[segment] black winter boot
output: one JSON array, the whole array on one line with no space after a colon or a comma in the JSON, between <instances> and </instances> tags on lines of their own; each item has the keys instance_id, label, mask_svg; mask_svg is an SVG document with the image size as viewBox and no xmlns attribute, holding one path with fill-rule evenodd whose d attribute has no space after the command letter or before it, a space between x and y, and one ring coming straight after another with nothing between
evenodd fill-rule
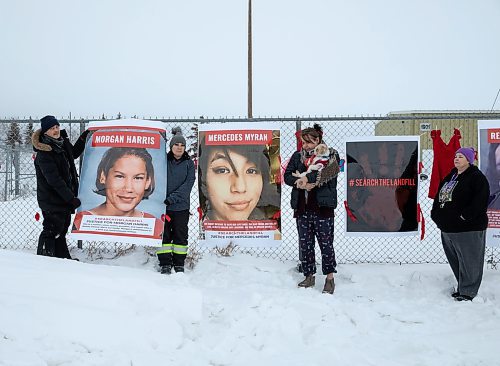
<instances>
[{"instance_id":1,"label":"black winter boot","mask_svg":"<svg viewBox=\"0 0 500 366\"><path fill-rule=\"evenodd\" d=\"M161 265L160 272L161 274L165 274L170 275L172 270L172 266L170 265L163 265L162 267Z\"/></svg>"},{"instance_id":2,"label":"black winter boot","mask_svg":"<svg viewBox=\"0 0 500 366\"><path fill-rule=\"evenodd\" d=\"M174 269L176 273L183 272L184 272L184 266L174 266Z\"/></svg>"},{"instance_id":3,"label":"black winter boot","mask_svg":"<svg viewBox=\"0 0 500 366\"><path fill-rule=\"evenodd\" d=\"M467 295L463 295L461 294L456 297L455 298L456 301L472 301L473 299L473 297Z\"/></svg>"},{"instance_id":4,"label":"black winter boot","mask_svg":"<svg viewBox=\"0 0 500 366\"><path fill-rule=\"evenodd\" d=\"M334 278L330 279L326 278L325 283L322 293L334 294L335 286Z\"/></svg>"},{"instance_id":5,"label":"black winter boot","mask_svg":"<svg viewBox=\"0 0 500 366\"><path fill-rule=\"evenodd\" d=\"M298 283L298 287L302 287L307 288L316 286L315 285L315 277L312 275L308 275L304 280Z\"/></svg>"}]
</instances>

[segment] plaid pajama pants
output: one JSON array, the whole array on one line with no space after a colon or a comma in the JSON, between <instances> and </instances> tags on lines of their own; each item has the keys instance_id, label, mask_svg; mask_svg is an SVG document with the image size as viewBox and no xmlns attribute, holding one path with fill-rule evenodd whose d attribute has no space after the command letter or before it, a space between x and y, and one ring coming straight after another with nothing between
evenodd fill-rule
<instances>
[{"instance_id":1,"label":"plaid pajama pants","mask_svg":"<svg viewBox=\"0 0 500 366\"><path fill-rule=\"evenodd\" d=\"M297 224L299 240L302 267L304 276L312 275L316 273L315 238L317 239L320 249L322 257L322 273L325 275L336 271L337 262L336 264L335 253L333 244L334 234L334 218L323 218L314 212L305 212L297 217Z\"/></svg>"}]
</instances>

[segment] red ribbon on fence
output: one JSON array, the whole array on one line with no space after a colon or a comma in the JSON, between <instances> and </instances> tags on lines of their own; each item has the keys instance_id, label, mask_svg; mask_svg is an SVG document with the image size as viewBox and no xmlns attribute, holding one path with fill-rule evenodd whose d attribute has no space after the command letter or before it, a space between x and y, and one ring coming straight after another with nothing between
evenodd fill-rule
<instances>
[{"instance_id":1,"label":"red ribbon on fence","mask_svg":"<svg viewBox=\"0 0 500 366\"><path fill-rule=\"evenodd\" d=\"M425 219L422 212L421 207L419 203L417 203L417 223L421 223L421 235L420 240L423 240L425 235Z\"/></svg>"},{"instance_id":2,"label":"red ribbon on fence","mask_svg":"<svg viewBox=\"0 0 500 366\"><path fill-rule=\"evenodd\" d=\"M421 162L419 162L418 174L421 174L424 167L423 163Z\"/></svg>"},{"instance_id":3,"label":"red ribbon on fence","mask_svg":"<svg viewBox=\"0 0 500 366\"><path fill-rule=\"evenodd\" d=\"M297 151L300 151L302 148L302 140L301 136L302 131L300 130L298 131L296 131L295 134L297 141Z\"/></svg>"},{"instance_id":4,"label":"red ribbon on fence","mask_svg":"<svg viewBox=\"0 0 500 366\"><path fill-rule=\"evenodd\" d=\"M348 216L351 220L355 222L358 221L356 217L352 212L348 206L348 205L347 201L344 201L344 206Z\"/></svg>"},{"instance_id":5,"label":"red ribbon on fence","mask_svg":"<svg viewBox=\"0 0 500 366\"><path fill-rule=\"evenodd\" d=\"M199 215L199 221L201 221L203 216L203 212L200 206L199 208L198 206L197 211Z\"/></svg>"}]
</instances>

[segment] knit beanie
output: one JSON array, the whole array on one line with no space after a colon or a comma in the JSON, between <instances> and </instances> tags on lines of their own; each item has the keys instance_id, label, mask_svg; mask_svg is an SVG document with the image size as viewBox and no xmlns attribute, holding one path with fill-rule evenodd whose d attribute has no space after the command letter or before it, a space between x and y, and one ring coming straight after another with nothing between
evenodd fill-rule
<instances>
[{"instance_id":1,"label":"knit beanie","mask_svg":"<svg viewBox=\"0 0 500 366\"><path fill-rule=\"evenodd\" d=\"M186 145L186 141L182 134L182 132L181 127L174 127L172 130L173 137L171 138L169 146L170 146L170 149L172 149L173 145L177 143L182 143L185 147Z\"/></svg>"},{"instance_id":2,"label":"knit beanie","mask_svg":"<svg viewBox=\"0 0 500 366\"><path fill-rule=\"evenodd\" d=\"M455 154L459 153L463 155L464 155L467 160L471 165L474 163L475 157L475 152L473 148L471 147L462 147L457 150Z\"/></svg>"},{"instance_id":3,"label":"knit beanie","mask_svg":"<svg viewBox=\"0 0 500 366\"><path fill-rule=\"evenodd\" d=\"M56 125L60 125L58 121L54 116L48 115L39 120L41 121L41 126L42 134L43 134L51 128Z\"/></svg>"}]
</instances>

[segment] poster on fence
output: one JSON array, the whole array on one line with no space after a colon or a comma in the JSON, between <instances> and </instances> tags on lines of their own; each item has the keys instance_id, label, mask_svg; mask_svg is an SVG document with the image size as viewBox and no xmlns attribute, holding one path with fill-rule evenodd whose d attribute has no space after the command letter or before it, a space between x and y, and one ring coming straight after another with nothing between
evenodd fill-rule
<instances>
[{"instance_id":1,"label":"poster on fence","mask_svg":"<svg viewBox=\"0 0 500 366\"><path fill-rule=\"evenodd\" d=\"M346 199L345 203L346 215L346 235L355 236L393 236L414 235L418 234L417 210L418 184L419 136L382 136L380 137L352 138L346 141Z\"/></svg>"},{"instance_id":2,"label":"poster on fence","mask_svg":"<svg viewBox=\"0 0 500 366\"><path fill-rule=\"evenodd\" d=\"M281 183L280 160L280 127L271 123L218 123L216 124L200 124L198 138L198 177L200 225L200 245L225 247L230 244L242 247L277 247L281 242Z\"/></svg>"},{"instance_id":3,"label":"poster on fence","mask_svg":"<svg viewBox=\"0 0 500 366\"><path fill-rule=\"evenodd\" d=\"M165 130L163 122L133 119L122 119L117 120L89 122L90 133L87 139L84 153L78 198L83 202L77 211L72 228L71 235L73 239L125 242L142 245L161 246L163 226L162 216L165 210L164 200L166 196L166 169Z\"/></svg>"},{"instance_id":4,"label":"poster on fence","mask_svg":"<svg viewBox=\"0 0 500 366\"><path fill-rule=\"evenodd\" d=\"M489 120L487 121L478 121L478 148L479 168L488 179L490 191L490 198L487 211L488 219L488 228L486 234L486 245L492 247L500 247L500 148L500 120Z\"/></svg>"}]
</instances>

